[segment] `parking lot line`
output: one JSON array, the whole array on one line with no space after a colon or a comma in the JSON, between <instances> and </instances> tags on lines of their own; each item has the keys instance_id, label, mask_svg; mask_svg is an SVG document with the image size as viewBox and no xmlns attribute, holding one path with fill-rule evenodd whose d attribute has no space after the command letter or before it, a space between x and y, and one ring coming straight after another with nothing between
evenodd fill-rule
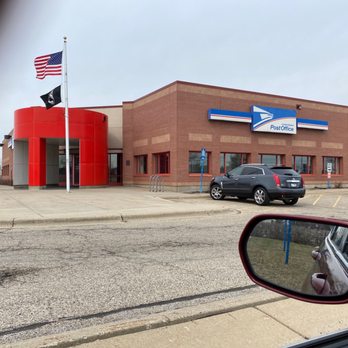
<instances>
[{"instance_id":1,"label":"parking lot line","mask_svg":"<svg viewBox=\"0 0 348 348\"><path fill-rule=\"evenodd\" d=\"M316 205L319 200L321 199L322 195L320 194L318 198L313 202L313 205Z\"/></svg>"},{"instance_id":2,"label":"parking lot line","mask_svg":"<svg viewBox=\"0 0 348 348\"><path fill-rule=\"evenodd\" d=\"M339 196L336 201L332 207L335 208L339 202L341 200L342 196Z\"/></svg>"}]
</instances>

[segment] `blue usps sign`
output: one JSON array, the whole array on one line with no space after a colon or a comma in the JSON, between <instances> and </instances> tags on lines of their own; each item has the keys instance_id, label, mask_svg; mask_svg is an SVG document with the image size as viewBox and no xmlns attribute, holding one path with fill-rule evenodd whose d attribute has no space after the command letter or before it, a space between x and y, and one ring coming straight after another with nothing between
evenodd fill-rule
<instances>
[{"instance_id":1,"label":"blue usps sign","mask_svg":"<svg viewBox=\"0 0 348 348\"><path fill-rule=\"evenodd\" d=\"M288 134L296 134L297 127L296 114L295 110L275 108L260 106L252 105L252 131L277 133Z\"/></svg>"},{"instance_id":2,"label":"blue usps sign","mask_svg":"<svg viewBox=\"0 0 348 348\"><path fill-rule=\"evenodd\" d=\"M212 109L208 109L208 119L211 121L221 121L245 123L251 123L251 131L256 131L289 134L296 134L297 128L303 128L324 131L328 131L328 121L315 119L311 119L297 118L295 110L275 108L263 106L253 105L250 112L245 112L228 110Z\"/></svg>"}]
</instances>

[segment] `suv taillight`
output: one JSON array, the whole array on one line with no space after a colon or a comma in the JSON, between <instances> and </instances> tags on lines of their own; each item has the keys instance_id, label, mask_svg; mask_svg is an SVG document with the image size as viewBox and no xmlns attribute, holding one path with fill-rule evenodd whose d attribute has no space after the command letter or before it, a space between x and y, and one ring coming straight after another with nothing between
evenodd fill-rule
<instances>
[{"instance_id":1,"label":"suv taillight","mask_svg":"<svg viewBox=\"0 0 348 348\"><path fill-rule=\"evenodd\" d=\"M276 186L279 187L281 186L281 184L279 176L275 174L273 174L273 176Z\"/></svg>"}]
</instances>

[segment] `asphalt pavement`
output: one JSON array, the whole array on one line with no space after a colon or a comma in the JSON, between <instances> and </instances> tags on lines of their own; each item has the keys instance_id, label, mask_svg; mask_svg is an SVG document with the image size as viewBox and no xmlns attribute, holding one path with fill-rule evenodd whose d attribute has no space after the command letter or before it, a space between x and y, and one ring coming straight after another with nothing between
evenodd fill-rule
<instances>
[{"instance_id":1,"label":"asphalt pavement","mask_svg":"<svg viewBox=\"0 0 348 348\"><path fill-rule=\"evenodd\" d=\"M144 319L127 321L87 328L58 335L38 338L6 345L3 347L70 347L74 346L89 347L282 347L324 334L348 328L348 305L322 305L306 303L285 298L269 291L261 289L259 293L168 312L159 313ZM178 217L188 215L216 214L221 213L236 212L236 205L227 200L218 204L210 199L206 193L149 192L142 188L119 187L84 189L74 189L69 193L62 189L32 190L15 190L11 187L0 186L0 228L22 227L26 225L37 226L49 224L77 224L159 217ZM338 194L342 197L347 195L347 190L340 190ZM313 192L319 197L323 192ZM313 199L313 206L318 203ZM339 205L336 199L334 205Z\"/></svg>"}]
</instances>

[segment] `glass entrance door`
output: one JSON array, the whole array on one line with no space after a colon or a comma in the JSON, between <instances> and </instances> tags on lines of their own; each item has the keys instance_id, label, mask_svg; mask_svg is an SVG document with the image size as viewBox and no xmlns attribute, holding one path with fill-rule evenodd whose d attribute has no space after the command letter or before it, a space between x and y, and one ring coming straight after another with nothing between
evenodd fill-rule
<instances>
[{"instance_id":1,"label":"glass entrance door","mask_svg":"<svg viewBox=\"0 0 348 348\"><path fill-rule=\"evenodd\" d=\"M109 153L108 156L109 177L109 185L122 185L122 154L118 153Z\"/></svg>"},{"instance_id":2,"label":"glass entrance door","mask_svg":"<svg viewBox=\"0 0 348 348\"><path fill-rule=\"evenodd\" d=\"M69 157L69 164L70 182L71 186L76 187L80 186L79 185L79 154L70 154ZM59 186L66 186L66 155L64 154L60 154L59 157Z\"/></svg>"}]
</instances>

